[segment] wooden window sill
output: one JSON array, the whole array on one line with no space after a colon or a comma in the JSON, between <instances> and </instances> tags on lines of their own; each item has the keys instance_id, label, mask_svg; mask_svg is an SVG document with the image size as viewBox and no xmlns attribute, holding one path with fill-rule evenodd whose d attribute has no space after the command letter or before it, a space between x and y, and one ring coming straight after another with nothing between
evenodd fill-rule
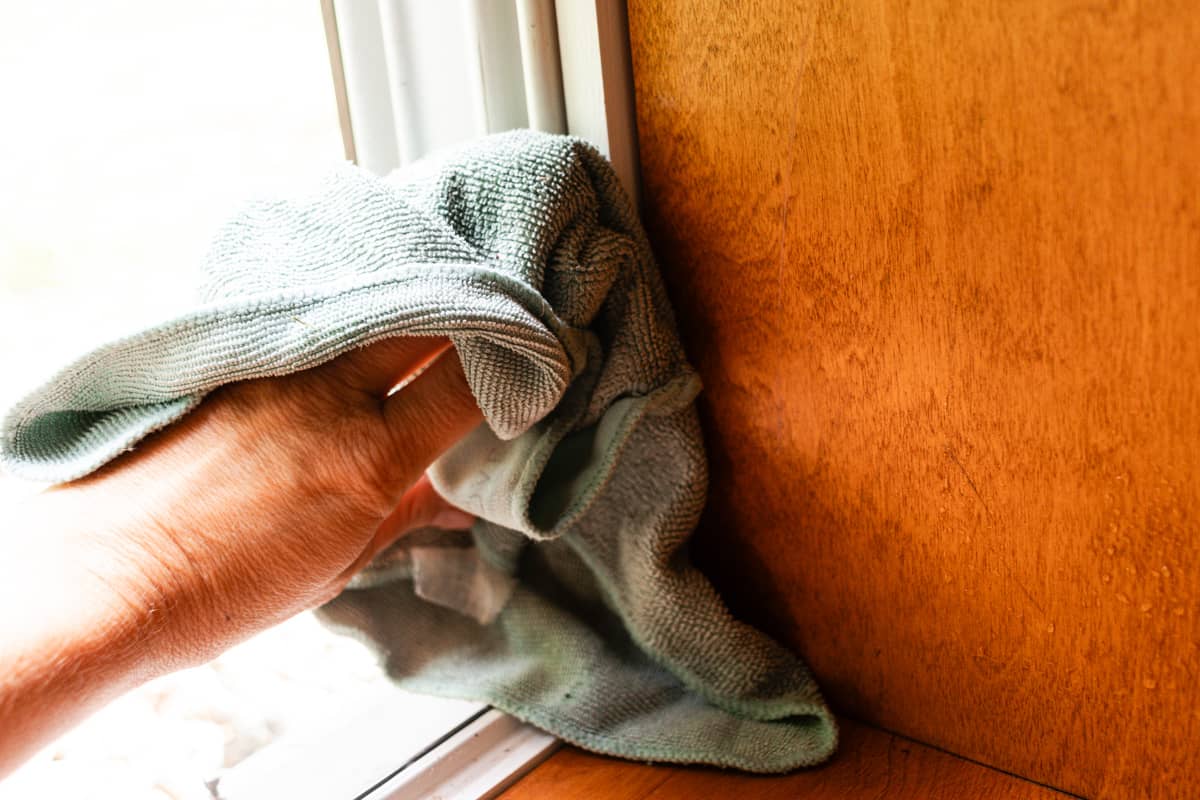
<instances>
[{"instance_id":1,"label":"wooden window sill","mask_svg":"<svg viewBox=\"0 0 1200 800\"><path fill-rule=\"evenodd\" d=\"M1072 796L864 725L843 720L840 752L825 766L777 777L755 776L714 769L632 763L591 754L566 746L500 796L502 800L536 800L541 798L603 800L700 800L738 797L765 800L802 797L811 800L851 800L857 798L892 800L928 800L995 799L1048 800Z\"/></svg>"}]
</instances>

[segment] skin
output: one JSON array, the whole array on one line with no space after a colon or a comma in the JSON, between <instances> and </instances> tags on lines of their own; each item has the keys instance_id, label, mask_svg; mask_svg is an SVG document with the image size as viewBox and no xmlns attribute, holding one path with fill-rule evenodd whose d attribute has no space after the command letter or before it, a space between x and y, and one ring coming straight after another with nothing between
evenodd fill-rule
<instances>
[{"instance_id":1,"label":"skin","mask_svg":"<svg viewBox=\"0 0 1200 800\"><path fill-rule=\"evenodd\" d=\"M430 462L482 421L456 356L440 338L401 338L378 343L306 372L230 385L212 393L195 412L88 478L45 492L19 510L0 563L0 778L57 735L121 693L162 674L206 662L239 641L334 597L354 574L405 532L422 527L463 528L473 518L442 501L423 476Z\"/></svg>"}]
</instances>

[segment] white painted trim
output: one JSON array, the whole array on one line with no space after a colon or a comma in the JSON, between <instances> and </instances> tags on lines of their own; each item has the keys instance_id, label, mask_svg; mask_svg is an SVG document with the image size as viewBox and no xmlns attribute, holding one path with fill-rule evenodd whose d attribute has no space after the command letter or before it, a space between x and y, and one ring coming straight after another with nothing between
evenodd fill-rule
<instances>
[{"instance_id":1,"label":"white painted trim","mask_svg":"<svg viewBox=\"0 0 1200 800\"><path fill-rule=\"evenodd\" d=\"M378 77L386 88L386 94L377 91L374 97L364 103L364 112L374 117L390 113L397 161L383 168L375 167L372 170L382 174L419 157L419 134L414 124L419 109L415 106L409 86L415 78L412 74L411 62L405 46L409 33L403 6L399 3L388 2L372 3L359 0L355 6L375 6L378 10L378 38L384 57L384 73Z\"/></svg>"},{"instance_id":2,"label":"white painted trim","mask_svg":"<svg viewBox=\"0 0 1200 800\"><path fill-rule=\"evenodd\" d=\"M633 80L629 45L626 0L557 0L556 7L568 132L594 142L609 159L636 206L640 200L640 177Z\"/></svg>"},{"instance_id":3,"label":"white painted trim","mask_svg":"<svg viewBox=\"0 0 1200 800\"><path fill-rule=\"evenodd\" d=\"M527 100L523 82L522 52L516 45L519 27L517 9L511 1L499 2L492 0L461 0L464 8L464 54L470 74L476 110L476 136L527 126Z\"/></svg>"},{"instance_id":4,"label":"white painted trim","mask_svg":"<svg viewBox=\"0 0 1200 800\"><path fill-rule=\"evenodd\" d=\"M345 698L344 711L336 716L313 719L302 728L257 752L214 780L214 795L222 800L257 800L283 796L291 800L351 800L362 796L420 758L441 742L488 711L487 706L478 703L418 695L405 692L386 682Z\"/></svg>"},{"instance_id":5,"label":"white painted trim","mask_svg":"<svg viewBox=\"0 0 1200 800\"><path fill-rule=\"evenodd\" d=\"M354 140L346 151L355 153L357 164L378 174L385 174L400 165L397 137L389 94L389 72L381 29L380 8L377 3L360 0L333 0L334 12L344 78L345 104L349 118L349 124Z\"/></svg>"},{"instance_id":6,"label":"white painted trim","mask_svg":"<svg viewBox=\"0 0 1200 800\"><path fill-rule=\"evenodd\" d=\"M516 0L516 6L528 126L532 129L561 134L567 132L558 32L554 0Z\"/></svg>"},{"instance_id":7,"label":"white painted trim","mask_svg":"<svg viewBox=\"0 0 1200 800\"><path fill-rule=\"evenodd\" d=\"M482 704L411 694L384 683L363 694L346 699L346 711L335 718L314 720L308 727L257 752L209 784L216 800L257 800L283 796L291 800L423 800L434 796L443 800L482 800L496 796L547 757L560 744L554 736Z\"/></svg>"},{"instance_id":8,"label":"white painted trim","mask_svg":"<svg viewBox=\"0 0 1200 800\"><path fill-rule=\"evenodd\" d=\"M555 737L493 709L486 712L443 743L395 775L387 782L365 795L359 800L425 800L432 797L441 800L489 800L510 786L548 757L560 744Z\"/></svg>"},{"instance_id":9,"label":"white painted trim","mask_svg":"<svg viewBox=\"0 0 1200 800\"><path fill-rule=\"evenodd\" d=\"M436 149L487 133L522 127L576 135L594 142L610 161L636 204L640 193L635 107L625 0L335 0L332 26L338 37L349 129L358 164L380 175Z\"/></svg>"}]
</instances>

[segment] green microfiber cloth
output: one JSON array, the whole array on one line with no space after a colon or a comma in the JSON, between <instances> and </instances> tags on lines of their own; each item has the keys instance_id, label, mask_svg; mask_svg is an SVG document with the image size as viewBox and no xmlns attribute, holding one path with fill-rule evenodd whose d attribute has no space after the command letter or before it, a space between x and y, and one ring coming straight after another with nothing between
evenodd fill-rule
<instances>
[{"instance_id":1,"label":"green microfiber cloth","mask_svg":"<svg viewBox=\"0 0 1200 800\"><path fill-rule=\"evenodd\" d=\"M197 406L207 392L226 382L303 370L382 337L443 334L453 341L486 422L432 466L431 478L444 497L480 517L470 534L414 537L320 612L327 622L374 643L396 683L411 690L483 701L588 749L643 760L707 763L769 773L819 763L836 747L836 725L803 663L763 634L731 617L711 585L691 564L686 549L706 495L706 459L693 403L700 384L679 343L668 301L646 237L608 162L580 139L519 131L490 137L428 158L381 180L347 165L301 196L254 203L224 226L207 258L199 302L192 312L99 348L64 369L9 411L0 428L0 465L35 480L66 481L85 475Z\"/></svg>"}]
</instances>

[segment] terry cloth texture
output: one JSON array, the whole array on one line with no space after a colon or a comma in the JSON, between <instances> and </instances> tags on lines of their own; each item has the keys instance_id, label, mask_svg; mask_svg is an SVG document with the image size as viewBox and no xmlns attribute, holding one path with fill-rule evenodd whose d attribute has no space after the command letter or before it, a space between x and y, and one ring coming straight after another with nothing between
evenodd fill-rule
<instances>
[{"instance_id":1,"label":"terry cloth texture","mask_svg":"<svg viewBox=\"0 0 1200 800\"><path fill-rule=\"evenodd\" d=\"M582 140L514 131L444 152L380 180L347 165L303 195L252 204L224 226L208 256L200 301L192 312L97 349L69 366L9 411L0 430L0 462L10 472L36 480L64 481L83 476L190 411L212 389L230 381L299 371L386 336L445 335L453 341L486 422L433 465L433 484L453 503L480 516L470 533L418 535L321 611L326 621L375 645L393 679L410 690L484 701L588 749L641 760L706 763L763 772L783 771L825 760L835 747L836 725L804 665L768 637L733 618L688 557L686 545L706 498L706 461L693 402L700 384L679 343L668 301L643 231L608 162Z\"/></svg>"}]
</instances>

